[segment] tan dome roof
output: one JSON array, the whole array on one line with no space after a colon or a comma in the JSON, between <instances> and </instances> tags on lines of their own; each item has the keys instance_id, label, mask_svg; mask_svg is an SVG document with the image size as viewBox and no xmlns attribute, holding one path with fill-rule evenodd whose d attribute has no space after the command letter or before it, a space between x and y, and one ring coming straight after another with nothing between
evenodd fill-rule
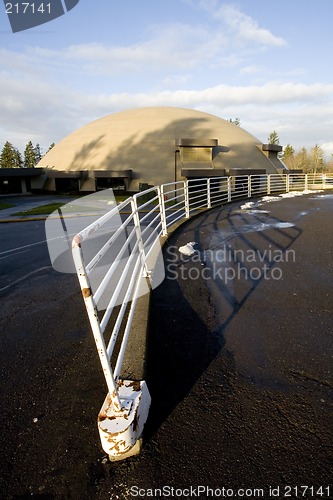
<instances>
[{"instance_id":1,"label":"tan dome roof","mask_svg":"<svg viewBox=\"0 0 333 500\"><path fill-rule=\"evenodd\" d=\"M63 171L106 170L122 171L132 169L134 178L139 178L145 182L154 184L172 181L172 177L168 179L165 173L174 171L174 156L177 139L217 139L219 148L214 157L214 168L230 170L235 168L248 169L264 169L268 173L276 173L274 166L261 150L261 142L241 128L228 121L207 113L185 108L163 107L151 107L128 110L111 114L90 123L75 131L63 139L43 157L38 166L52 168Z\"/></svg>"}]
</instances>

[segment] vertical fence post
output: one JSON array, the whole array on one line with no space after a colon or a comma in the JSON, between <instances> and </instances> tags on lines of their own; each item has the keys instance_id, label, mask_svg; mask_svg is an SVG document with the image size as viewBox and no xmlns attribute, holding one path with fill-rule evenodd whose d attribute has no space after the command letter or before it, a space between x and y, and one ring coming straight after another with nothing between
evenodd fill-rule
<instances>
[{"instance_id":1,"label":"vertical fence post","mask_svg":"<svg viewBox=\"0 0 333 500\"><path fill-rule=\"evenodd\" d=\"M231 188L231 177L229 176L227 180L228 196L228 202L231 202L232 197Z\"/></svg>"},{"instance_id":2,"label":"vertical fence post","mask_svg":"<svg viewBox=\"0 0 333 500\"><path fill-rule=\"evenodd\" d=\"M166 215L165 208L164 189L164 185L161 185L161 187L158 187L159 207L161 220L162 232L162 236L167 236L167 228Z\"/></svg>"},{"instance_id":3,"label":"vertical fence post","mask_svg":"<svg viewBox=\"0 0 333 500\"><path fill-rule=\"evenodd\" d=\"M83 297L90 322L96 346L108 389L112 405L115 412L120 412L122 408L121 402L119 397L117 385L115 380L113 374L103 335L101 330L97 307L94 300L90 282L85 268L82 249L82 239L78 234L73 238L72 245L72 254Z\"/></svg>"},{"instance_id":4,"label":"vertical fence post","mask_svg":"<svg viewBox=\"0 0 333 500\"><path fill-rule=\"evenodd\" d=\"M270 195L271 191L271 178L270 174L268 175L267 176L267 195Z\"/></svg>"},{"instance_id":5,"label":"vertical fence post","mask_svg":"<svg viewBox=\"0 0 333 500\"><path fill-rule=\"evenodd\" d=\"M248 178L248 198L252 197L251 196L251 187L252 189L251 182L251 175L249 175Z\"/></svg>"},{"instance_id":6,"label":"vertical fence post","mask_svg":"<svg viewBox=\"0 0 333 500\"><path fill-rule=\"evenodd\" d=\"M289 193L290 187L290 183L289 174L286 174L286 189L285 187L286 193Z\"/></svg>"},{"instance_id":7,"label":"vertical fence post","mask_svg":"<svg viewBox=\"0 0 333 500\"><path fill-rule=\"evenodd\" d=\"M211 207L211 178L208 178L207 181L207 208L210 209Z\"/></svg>"},{"instance_id":8,"label":"vertical fence post","mask_svg":"<svg viewBox=\"0 0 333 500\"><path fill-rule=\"evenodd\" d=\"M189 190L189 185L188 187L189 182L188 180L184 180L184 193L185 211L185 217L188 218L190 217L190 207Z\"/></svg>"},{"instance_id":9,"label":"vertical fence post","mask_svg":"<svg viewBox=\"0 0 333 500\"><path fill-rule=\"evenodd\" d=\"M147 262L142 235L140 220L136 196L134 195L131 200L131 204L133 216L133 219L137 237L140 256L142 263L144 271L144 277L151 279L150 273L147 264Z\"/></svg>"}]
</instances>

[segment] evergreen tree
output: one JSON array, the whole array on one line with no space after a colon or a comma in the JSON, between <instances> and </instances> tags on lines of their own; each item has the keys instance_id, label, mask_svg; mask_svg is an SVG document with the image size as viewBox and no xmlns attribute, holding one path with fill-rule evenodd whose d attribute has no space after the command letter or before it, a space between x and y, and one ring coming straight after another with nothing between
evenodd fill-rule
<instances>
[{"instance_id":1,"label":"evergreen tree","mask_svg":"<svg viewBox=\"0 0 333 500\"><path fill-rule=\"evenodd\" d=\"M14 156L15 168L22 168L23 166L23 162L22 157L20 151L16 148L14 148Z\"/></svg>"},{"instance_id":2,"label":"evergreen tree","mask_svg":"<svg viewBox=\"0 0 333 500\"><path fill-rule=\"evenodd\" d=\"M268 144L275 145L279 145L279 138L277 132L275 130L269 135L268 140Z\"/></svg>"},{"instance_id":3,"label":"evergreen tree","mask_svg":"<svg viewBox=\"0 0 333 500\"><path fill-rule=\"evenodd\" d=\"M37 143L34 149L35 157L35 165L40 161L43 155L42 156L42 151L40 146L39 143Z\"/></svg>"},{"instance_id":4,"label":"evergreen tree","mask_svg":"<svg viewBox=\"0 0 333 500\"><path fill-rule=\"evenodd\" d=\"M38 162L39 162L42 157L41 149L39 144L37 143L35 147L33 145L31 141L29 141L26 146L25 148L24 155L24 167L29 168L34 168Z\"/></svg>"},{"instance_id":5,"label":"evergreen tree","mask_svg":"<svg viewBox=\"0 0 333 500\"><path fill-rule=\"evenodd\" d=\"M48 153L55 145L54 141L49 147L46 153Z\"/></svg>"},{"instance_id":6,"label":"evergreen tree","mask_svg":"<svg viewBox=\"0 0 333 500\"><path fill-rule=\"evenodd\" d=\"M27 168L34 168L35 164L36 164L35 157L35 151L33 145L31 141L29 141L26 145L24 153L24 167Z\"/></svg>"},{"instance_id":7,"label":"evergreen tree","mask_svg":"<svg viewBox=\"0 0 333 500\"><path fill-rule=\"evenodd\" d=\"M230 117L229 122L230 122L237 126L240 126L240 122L241 123L239 118L237 116L235 119L231 119Z\"/></svg>"},{"instance_id":8,"label":"evergreen tree","mask_svg":"<svg viewBox=\"0 0 333 500\"><path fill-rule=\"evenodd\" d=\"M20 165L18 165L19 161L18 152L9 141L6 141L6 142L2 150L0 157L0 168L15 168Z\"/></svg>"},{"instance_id":9,"label":"evergreen tree","mask_svg":"<svg viewBox=\"0 0 333 500\"><path fill-rule=\"evenodd\" d=\"M282 154L281 155L281 159L289 169L297 169L297 167L295 157L295 151L293 147L289 144L287 144L287 145L284 149Z\"/></svg>"},{"instance_id":10,"label":"evergreen tree","mask_svg":"<svg viewBox=\"0 0 333 500\"><path fill-rule=\"evenodd\" d=\"M295 152L293 147L289 144L287 144L283 151L282 157L283 161L285 161L289 158L293 157Z\"/></svg>"}]
</instances>

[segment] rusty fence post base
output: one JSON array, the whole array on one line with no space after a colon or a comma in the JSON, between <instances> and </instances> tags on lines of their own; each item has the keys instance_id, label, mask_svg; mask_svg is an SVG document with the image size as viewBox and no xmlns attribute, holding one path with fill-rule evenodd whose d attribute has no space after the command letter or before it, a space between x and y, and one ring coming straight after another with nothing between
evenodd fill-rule
<instances>
[{"instance_id":1,"label":"rusty fence post base","mask_svg":"<svg viewBox=\"0 0 333 500\"><path fill-rule=\"evenodd\" d=\"M115 461L122 460L139 453L141 449L141 437L144 425L147 419L151 401L150 395L145 381L135 381L123 380L119 382L119 395L122 406L122 411L115 411L109 393L107 396L100 411L98 418L98 428L103 449L108 454L110 461Z\"/></svg>"},{"instance_id":2,"label":"rusty fence post base","mask_svg":"<svg viewBox=\"0 0 333 500\"><path fill-rule=\"evenodd\" d=\"M110 455L108 456L110 461L113 462L124 460L133 456L139 455L141 451L142 447L142 438L141 438L139 439L138 439L134 446L127 452L120 455L114 456L116 455Z\"/></svg>"}]
</instances>

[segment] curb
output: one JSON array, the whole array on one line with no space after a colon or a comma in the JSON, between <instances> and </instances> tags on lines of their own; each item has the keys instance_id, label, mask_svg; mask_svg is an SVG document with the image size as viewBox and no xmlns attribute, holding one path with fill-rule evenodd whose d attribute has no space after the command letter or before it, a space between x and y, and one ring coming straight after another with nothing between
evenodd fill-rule
<instances>
[{"instance_id":1,"label":"curb","mask_svg":"<svg viewBox=\"0 0 333 500\"><path fill-rule=\"evenodd\" d=\"M47 219L47 215L42 217L27 218L21 219L0 219L0 223L14 223L21 222L38 221L42 221Z\"/></svg>"}]
</instances>

